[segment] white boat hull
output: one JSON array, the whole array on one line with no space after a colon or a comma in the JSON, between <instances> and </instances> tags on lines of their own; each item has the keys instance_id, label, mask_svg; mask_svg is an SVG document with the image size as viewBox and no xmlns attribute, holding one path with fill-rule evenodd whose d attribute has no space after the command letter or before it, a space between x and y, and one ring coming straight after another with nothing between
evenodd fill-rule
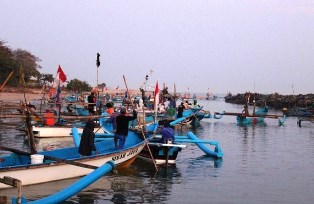
<instances>
[{"instance_id":1,"label":"white boat hull","mask_svg":"<svg viewBox=\"0 0 314 204\"><path fill-rule=\"evenodd\" d=\"M72 178L79 177L86 175L93 171L93 169L62 163L53 163L47 164L36 164L21 168L16 168L8 169L0 171L0 178L3 178L5 176L13 177L22 181L22 185L29 185L42 183ZM139 145L116 153L112 153L107 155L100 155L93 157L88 158L84 156L84 159L76 160L74 161L86 164L93 165L98 167L111 160L115 162L118 166L133 159L141 152L145 144L143 143ZM0 183L0 189L9 188L10 186Z\"/></svg>"},{"instance_id":2,"label":"white boat hull","mask_svg":"<svg viewBox=\"0 0 314 204\"><path fill-rule=\"evenodd\" d=\"M71 127L41 127L33 126L33 131L34 137L41 138L45 138L62 137L71 137ZM81 133L83 132L83 128L77 128L79 133ZM100 128L95 128L94 131L95 132Z\"/></svg>"}]
</instances>

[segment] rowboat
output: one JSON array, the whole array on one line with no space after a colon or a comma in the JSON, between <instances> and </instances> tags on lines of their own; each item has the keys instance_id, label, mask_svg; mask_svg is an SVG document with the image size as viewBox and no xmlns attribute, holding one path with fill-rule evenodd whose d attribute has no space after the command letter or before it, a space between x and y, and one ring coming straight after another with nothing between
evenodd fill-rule
<instances>
[{"instance_id":1,"label":"rowboat","mask_svg":"<svg viewBox=\"0 0 314 204\"><path fill-rule=\"evenodd\" d=\"M134 132L130 131L125 143L125 147L120 150L116 149L114 145L113 138L101 141L96 143L97 154L94 153L90 156L81 156L78 152L78 147L70 147L52 150L53 151L40 151L34 156L39 157L43 157L42 161L33 161L33 156L29 153L1 146L0 149L14 152L14 153L1 156L0 159L0 178L7 176L21 180L23 185L29 185L42 183L71 178L80 177L89 174L94 169L109 161L114 161L117 166L127 165L133 161L143 149L145 144L144 140L141 136ZM8 188L9 186L4 184L0 184L0 188Z\"/></svg>"}]
</instances>

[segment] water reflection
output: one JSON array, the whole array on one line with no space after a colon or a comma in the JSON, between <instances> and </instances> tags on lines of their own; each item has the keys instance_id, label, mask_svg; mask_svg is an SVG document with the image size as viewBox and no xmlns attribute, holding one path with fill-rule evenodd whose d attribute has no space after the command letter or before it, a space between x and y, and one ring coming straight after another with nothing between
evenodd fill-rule
<instances>
[{"instance_id":1,"label":"water reflection","mask_svg":"<svg viewBox=\"0 0 314 204\"><path fill-rule=\"evenodd\" d=\"M130 167L112 172L63 203L204 203L277 203L281 204L290 203L313 203L313 197L314 181L312 169L314 162L314 132L312 123L306 123L301 129L297 126L294 118L288 118L284 126L279 126L276 120L266 120L267 124L260 125L238 126L234 117L225 117L219 120L209 119L204 120L198 129L186 128L176 131L181 135L186 135L187 131L193 131L199 137L203 139L215 140L219 142L224 152L224 159L216 160L206 156L196 145L188 144L178 156L176 167L159 167L158 173L152 164L138 159ZM78 179L69 179L67 180L32 186L23 188L23 194L26 198L34 200L49 195L62 189L76 181ZM28 146L24 142L24 137L18 135L11 128L0 130L0 141L20 150ZM236 106L219 102L213 102L205 101L207 106L203 109L220 112L224 110L235 112L242 111L242 106ZM0 190L0 195L17 195L16 189L11 193ZM43 139L40 143L46 143Z\"/></svg>"},{"instance_id":2,"label":"water reflection","mask_svg":"<svg viewBox=\"0 0 314 204\"><path fill-rule=\"evenodd\" d=\"M142 161L138 159L128 168L117 170L112 174L106 177L94 185L94 184L87 190L81 192L64 203L94 203L100 200L116 203L167 203L171 194L173 184L181 184L180 179L181 175L176 166L158 167L157 173L154 166L149 163Z\"/></svg>"}]
</instances>

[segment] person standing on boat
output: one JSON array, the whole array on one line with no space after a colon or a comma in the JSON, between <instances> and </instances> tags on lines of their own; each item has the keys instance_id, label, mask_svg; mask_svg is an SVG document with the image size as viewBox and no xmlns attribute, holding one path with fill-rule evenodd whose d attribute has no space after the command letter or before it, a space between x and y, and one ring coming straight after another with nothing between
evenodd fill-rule
<instances>
[{"instance_id":1,"label":"person standing on boat","mask_svg":"<svg viewBox=\"0 0 314 204\"><path fill-rule=\"evenodd\" d=\"M89 95L87 99L88 99L88 108L90 115L95 115L95 110L96 100L95 93L92 91L90 95Z\"/></svg>"},{"instance_id":2,"label":"person standing on boat","mask_svg":"<svg viewBox=\"0 0 314 204\"><path fill-rule=\"evenodd\" d=\"M88 120L86 123L85 127L84 127L78 151L80 154L84 156L88 156L92 155L92 152L95 151L96 153L96 148L94 143L95 137L94 129L96 124L95 123L93 120Z\"/></svg>"},{"instance_id":3,"label":"person standing on boat","mask_svg":"<svg viewBox=\"0 0 314 204\"><path fill-rule=\"evenodd\" d=\"M114 135L114 143L116 148L123 149L125 142L125 140L128 134L129 124L129 122L137 118L137 113L134 109L133 112L133 116L131 116L127 115L126 110L123 106L120 110L120 115L117 115L116 118L116 124L117 128ZM118 139L119 141L119 146L118 143Z\"/></svg>"},{"instance_id":4,"label":"person standing on boat","mask_svg":"<svg viewBox=\"0 0 314 204\"><path fill-rule=\"evenodd\" d=\"M184 104L182 101L181 104L178 106L177 111L177 118L179 118L183 117L183 113L184 109L185 109Z\"/></svg>"}]
</instances>

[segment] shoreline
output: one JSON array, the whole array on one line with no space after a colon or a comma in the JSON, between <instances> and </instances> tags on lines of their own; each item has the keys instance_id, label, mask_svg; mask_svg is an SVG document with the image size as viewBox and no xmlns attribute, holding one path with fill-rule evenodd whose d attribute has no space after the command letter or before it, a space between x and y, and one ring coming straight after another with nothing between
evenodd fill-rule
<instances>
[{"instance_id":1,"label":"shoreline","mask_svg":"<svg viewBox=\"0 0 314 204\"><path fill-rule=\"evenodd\" d=\"M25 97L24 98L24 93L15 93L7 92L4 92L0 93L0 101L3 102L7 103L10 102L14 103L18 103L22 101L25 102L25 99L27 102L32 101L38 99L40 99L42 96L42 94L34 93L25 93Z\"/></svg>"},{"instance_id":2,"label":"shoreline","mask_svg":"<svg viewBox=\"0 0 314 204\"><path fill-rule=\"evenodd\" d=\"M47 98L49 94L48 91L43 91L40 89L26 89L25 92L25 96L24 98L24 93L22 90L18 89L19 88L15 89L9 88L11 89L5 89L1 92L0 93L0 102L5 103L20 103L22 100L24 103L26 98L26 102L30 102L30 101L42 99L43 95ZM120 90L108 90L105 92L111 95L122 95L124 94L126 90L122 89L118 89ZM140 91L134 90L129 90L129 92L131 96L136 95L141 95ZM69 93L65 91L62 91L61 95L64 96L68 95ZM90 93L88 92L87 92L85 93Z\"/></svg>"}]
</instances>

